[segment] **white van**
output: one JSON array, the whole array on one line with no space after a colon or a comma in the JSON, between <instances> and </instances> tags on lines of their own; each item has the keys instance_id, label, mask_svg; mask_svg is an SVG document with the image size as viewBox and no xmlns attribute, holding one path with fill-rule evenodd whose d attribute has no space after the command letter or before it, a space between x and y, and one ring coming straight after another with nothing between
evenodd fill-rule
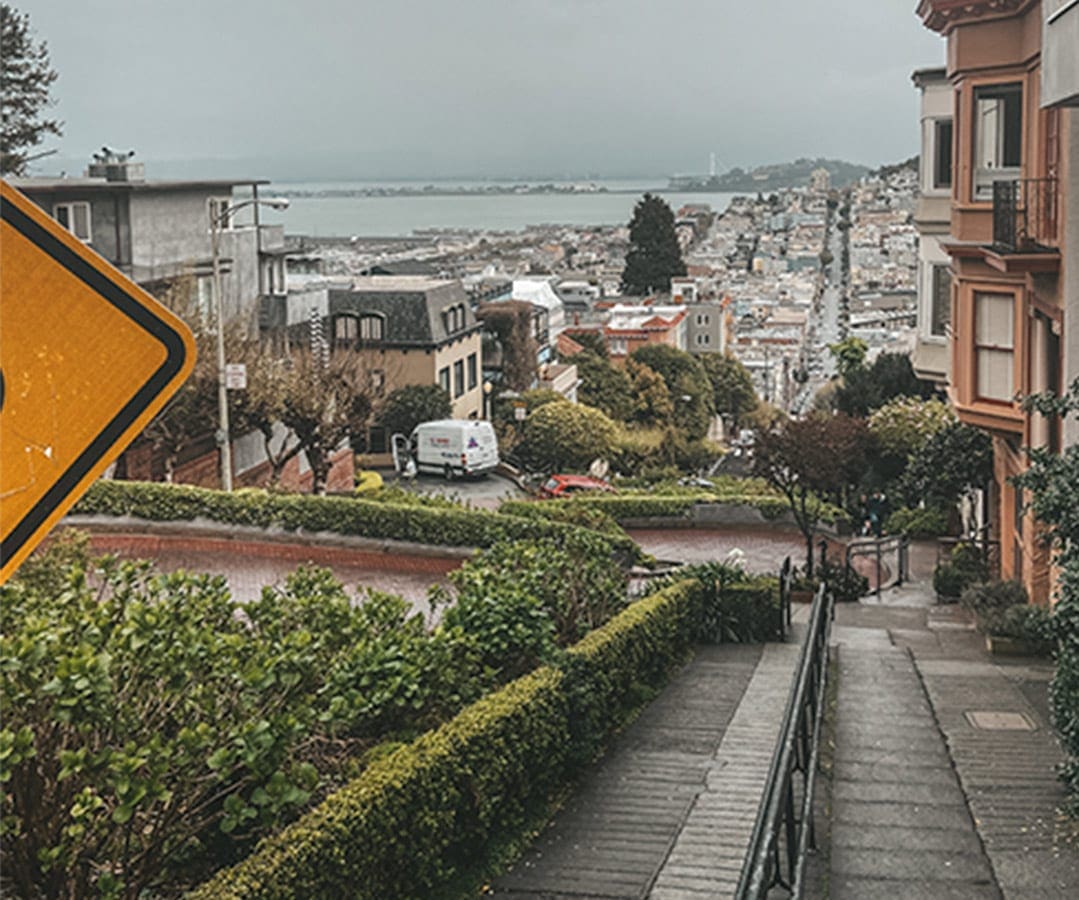
<instances>
[{"instance_id":1,"label":"white van","mask_svg":"<svg viewBox=\"0 0 1079 900\"><path fill-rule=\"evenodd\" d=\"M440 472L448 479L460 476L482 475L494 470L499 463L497 438L490 422L481 420L457 420L450 419L420 423L410 436L410 450L418 471Z\"/></svg>"}]
</instances>

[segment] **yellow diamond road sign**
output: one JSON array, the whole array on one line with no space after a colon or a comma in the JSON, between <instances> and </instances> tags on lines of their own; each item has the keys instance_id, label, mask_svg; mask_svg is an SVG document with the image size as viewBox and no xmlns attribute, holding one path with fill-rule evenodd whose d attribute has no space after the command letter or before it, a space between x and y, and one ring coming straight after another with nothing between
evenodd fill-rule
<instances>
[{"instance_id":1,"label":"yellow diamond road sign","mask_svg":"<svg viewBox=\"0 0 1079 900\"><path fill-rule=\"evenodd\" d=\"M165 404L190 373L195 357L194 341L185 324L9 185L0 182L0 584L6 579L72 505Z\"/></svg>"}]
</instances>

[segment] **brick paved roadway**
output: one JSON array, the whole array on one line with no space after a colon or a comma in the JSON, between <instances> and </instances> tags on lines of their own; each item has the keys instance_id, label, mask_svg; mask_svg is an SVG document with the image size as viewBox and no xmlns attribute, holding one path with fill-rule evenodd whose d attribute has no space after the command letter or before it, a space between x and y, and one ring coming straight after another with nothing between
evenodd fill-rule
<instances>
[{"instance_id":1,"label":"brick paved roadway","mask_svg":"<svg viewBox=\"0 0 1079 900\"><path fill-rule=\"evenodd\" d=\"M738 549L745 555L745 565L748 571L774 573L778 571L784 557L789 555L796 564L804 563L805 545L800 533L774 529L753 529L740 527L717 529L684 529L678 528L656 529L627 529L627 533L640 544L643 550L660 560L694 563L721 561L733 550Z\"/></svg>"}]
</instances>

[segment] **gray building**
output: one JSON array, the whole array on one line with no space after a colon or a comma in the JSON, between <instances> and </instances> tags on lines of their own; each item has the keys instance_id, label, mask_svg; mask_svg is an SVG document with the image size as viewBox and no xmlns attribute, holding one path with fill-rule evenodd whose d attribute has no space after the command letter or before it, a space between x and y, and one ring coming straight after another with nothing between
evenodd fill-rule
<instances>
[{"instance_id":1,"label":"gray building","mask_svg":"<svg viewBox=\"0 0 1079 900\"><path fill-rule=\"evenodd\" d=\"M212 309L212 261L211 216L219 220L219 256L222 274L222 293L226 320L241 319L254 331L260 298L286 292L283 227L260 224L258 203L250 203L230 215L229 207L257 198L261 180L147 180L141 163L132 162L126 155L100 154L83 177L32 177L11 179L12 185L135 282L158 296L174 285L190 284L191 313L198 312L209 321Z\"/></svg>"}]
</instances>

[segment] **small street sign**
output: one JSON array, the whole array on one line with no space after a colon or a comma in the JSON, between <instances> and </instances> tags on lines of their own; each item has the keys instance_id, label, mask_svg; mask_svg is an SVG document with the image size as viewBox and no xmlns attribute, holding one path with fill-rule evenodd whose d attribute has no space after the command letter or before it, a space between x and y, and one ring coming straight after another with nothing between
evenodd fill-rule
<instances>
[{"instance_id":1,"label":"small street sign","mask_svg":"<svg viewBox=\"0 0 1079 900\"><path fill-rule=\"evenodd\" d=\"M525 406L515 406L514 412L516 421L524 421L527 417L527 410Z\"/></svg>"},{"instance_id":2,"label":"small street sign","mask_svg":"<svg viewBox=\"0 0 1079 900\"><path fill-rule=\"evenodd\" d=\"M229 390L245 390L247 386L246 369L246 365L242 363L235 363L231 364L226 364L225 369L226 388Z\"/></svg>"},{"instance_id":3,"label":"small street sign","mask_svg":"<svg viewBox=\"0 0 1079 900\"><path fill-rule=\"evenodd\" d=\"M181 321L6 182L0 182L0 499L0 583L6 580L55 524L183 384L195 362L193 335Z\"/></svg>"}]
</instances>

